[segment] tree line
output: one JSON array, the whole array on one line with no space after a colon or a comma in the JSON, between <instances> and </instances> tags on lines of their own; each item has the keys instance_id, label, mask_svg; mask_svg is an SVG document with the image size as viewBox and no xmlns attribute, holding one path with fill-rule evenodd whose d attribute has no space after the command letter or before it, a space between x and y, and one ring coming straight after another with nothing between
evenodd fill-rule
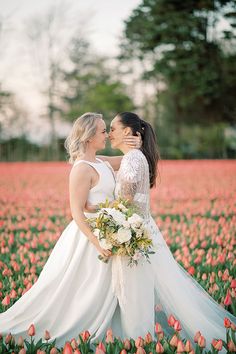
<instances>
[{"instance_id":1,"label":"tree line","mask_svg":"<svg viewBox=\"0 0 236 354\"><path fill-rule=\"evenodd\" d=\"M132 12L125 22L123 35L120 45L120 53L117 58L105 57L94 52L88 40L78 32L74 33L63 50L63 56L58 50L60 40L52 30L55 26L56 14L52 10L42 22L32 22L31 40L36 43L46 39L47 47L47 74L42 92L45 99L44 114L50 125L51 136L49 142L41 147L29 141L22 128L25 114L15 102L14 93L5 91L2 83L0 87L0 152L2 160L27 159L65 159L62 141L57 135L55 125L59 119L70 122L86 111L100 111L108 123L117 112L132 110L137 112L145 119L151 122L156 130L162 158L234 158L236 154L236 1L190 0L186 1L172 0L144 0ZM6 132L12 131L13 122L17 122L22 131L17 137ZM106 153L112 153L108 147Z\"/></svg>"}]
</instances>

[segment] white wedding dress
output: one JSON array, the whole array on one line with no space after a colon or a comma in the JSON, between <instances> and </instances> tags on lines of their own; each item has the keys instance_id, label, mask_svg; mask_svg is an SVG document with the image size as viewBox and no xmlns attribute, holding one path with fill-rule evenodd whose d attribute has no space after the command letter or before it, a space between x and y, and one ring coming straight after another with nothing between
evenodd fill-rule
<instances>
[{"instance_id":1,"label":"white wedding dress","mask_svg":"<svg viewBox=\"0 0 236 354\"><path fill-rule=\"evenodd\" d=\"M149 201L149 173L147 161L141 151L135 149L127 153L123 158L115 186L114 172L108 164L99 160L96 164L84 161L92 166L100 176L98 184L90 190L88 201L92 204L96 204L106 199L113 200L115 191L115 196L132 196L135 203L139 208L151 233L156 252L151 258L151 263L141 262L132 268L127 265L127 258L113 256L107 265L97 259L98 254L96 249L73 221L65 229L54 248L37 281L13 306L0 315L0 333L5 334L10 332L16 336L27 336L27 328L33 323L36 328L36 339L42 337L46 329L50 332L52 339L57 338L56 346L60 346L73 337L77 338L79 333L87 329L91 334L95 334L93 341L103 338L108 328L112 327L115 335L125 338L143 336L148 332L154 334L155 321L159 322L168 335L170 329L167 324L167 317L172 313L181 323L183 336L192 340L196 332L200 330L207 340L207 345L209 349L212 338L225 338L225 331L223 323L225 316L235 323L236 318L215 302L204 290L174 259L161 234L150 214Z\"/></svg>"}]
</instances>

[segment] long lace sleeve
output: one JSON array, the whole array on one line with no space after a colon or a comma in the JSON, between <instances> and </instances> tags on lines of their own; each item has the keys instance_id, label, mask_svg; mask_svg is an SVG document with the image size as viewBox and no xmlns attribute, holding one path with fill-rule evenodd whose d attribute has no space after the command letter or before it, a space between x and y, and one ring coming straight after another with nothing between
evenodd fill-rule
<instances>
[{"instance_id":1,"label":"long lace sleeve","mask_svg":"<svg viewBox=\"0 0 236 354\"><path fill-rule=\"evenodd\" d=\"M117 177L117 181L116 192L117 196L120 196L133 202L140 210L144 214L149 211L149 172L147 160L141 151L135 149L128 152L123 158Z\"/></svg>"}]
</instances>

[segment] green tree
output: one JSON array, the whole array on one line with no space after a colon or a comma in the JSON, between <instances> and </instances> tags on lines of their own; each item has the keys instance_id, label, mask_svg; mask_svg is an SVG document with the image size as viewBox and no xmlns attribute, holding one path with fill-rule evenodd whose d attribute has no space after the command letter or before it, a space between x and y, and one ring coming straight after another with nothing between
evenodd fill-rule
<instances>
[{"instance_id":1,"label":"green tree","mask_svg":"<svg viewBox=\"0 0 236 354\"><path fill-rule=\"evenodd\" d=\"M65 118L72 121L77 117L87 111L94 111L102 113L105 119L108 123L117 112L134 109L134 105L131 99L126 92L126 86L116 76L114 69L109 68L108 59L93 54L87 41L79 38L74 38L71 43L69 54L70 61L72 66L70 70L64 71L64 76L66 91L64 97L65 107L64 105Z\"/></svg>"},{"instance_id":2,"label":"green tree","mask_svg":"<svg viewBox=\"0 0 236 354\"><path fill-rule=\"evenodd\" d=\"M168 102L161 111L164 116L171 116L177 130L185 123L207 123L221 121L232 123L236 121L235 109L236 89L235 70L236 70L235 53L232 49L235 42L235 33L236 5L235 1L193 0L184 1L178 0L144 0L132 13L125 24L125 37L122 45L124 58L135 57L141 60L147 59L150 63L150 70L145 73L145 78L155 79L162 82L162 89L159 94L159 105ZM220 29L219 22L223 17L228 23L228 30Z\"/></svg>"}]
</instances>

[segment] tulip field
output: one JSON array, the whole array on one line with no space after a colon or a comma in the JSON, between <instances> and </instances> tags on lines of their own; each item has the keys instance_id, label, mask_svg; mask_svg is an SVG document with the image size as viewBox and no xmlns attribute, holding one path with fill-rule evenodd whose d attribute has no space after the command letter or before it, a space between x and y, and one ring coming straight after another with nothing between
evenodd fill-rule
<instances>
[{"instance_id":1,"label":"tulip field","mask_svg":"<svg viewBox=\"0 0 236 354\"><path fill-rule=\"evenodd\" d=\"M151 205L152 213L168 244L175 258L205 289L218 303L236 316L236 166L236 162L232 160L194 160L190 161L161 161L159 165L160 174L155 188L151 192ZM68 180L70 165L62 162L53 162L35 163L0 163L0 312L5 311L35 283L52 249L64 228L71 219L69 203ZM65 354L78 353L85 354L92 350L98 354L155 353L202 353L204 349L204 338L200 333L196 334L195 347L191 347L191 342L180 339L181 326L176 326L176 319L170 318L169 323L176 331L172 338L166 338L157 322L155 329L156 337L151 339L148 333L144 339L140 337L125 341L113 337L112 330L108 331L106 339L92 348L89 332L83 332L76 338L70 338L63 348L57 348L55 343L50 343L50 334L45 327L45 337L38 343L34 343L34 334L37 328L32 327L28 339L20 338L21 342L16 342L11 334L0 336L0 353L48 353L52 354L61 352ZM212 353L219 353L224 346L230 354L236 351L235 325L225 319L227 337L212 341Z\"/></svg>"}]
</instances>

